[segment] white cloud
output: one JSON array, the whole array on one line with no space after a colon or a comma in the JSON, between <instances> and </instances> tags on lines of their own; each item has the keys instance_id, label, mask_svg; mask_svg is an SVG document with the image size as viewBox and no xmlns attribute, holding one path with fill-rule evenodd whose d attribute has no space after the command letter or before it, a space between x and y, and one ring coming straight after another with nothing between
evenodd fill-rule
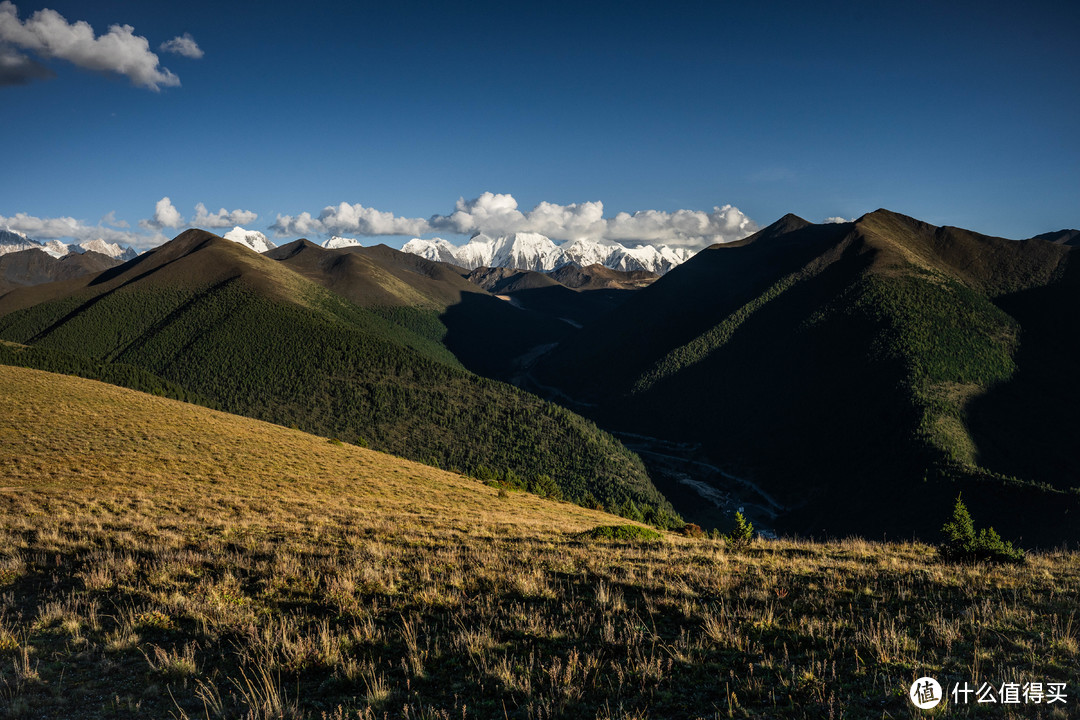
<instances>
[{"instance_id":1,"label":"white cloud","mask_svg":"<svg viewBox=\"0 0 1080 720\"><path fill-rule=\"evenodd\" d=\"M316 218L306 211L297 216L278 215L271 228L277 236L295 235L342 234L352 233L363 235L418 235L431 231L427 221L421 218L410 218L398 217L390 212L381 211L361 205L342 202L336 206L326 206Z\"/></svg>"},{"instance_id":2,"label":"white cloud","mask_svg":"<svg viewBox=\"0 0 1080 720\"><path fill-rule=\"evenodd\" d=\"M823 224L836 224L852 222L853 221L839 216L834 216L832 217L828 217L823 220Z\"/></svg>"},{"instance_id":3,"label":"white cloud","mask_svg":"<svg viewBox=\"0 0 1080 720\"><path fill-rule=\"evenodd\" d=\"M591 240L633 247L637 245L666 246L694 251L710 244L738 240L758 230L758 225L733 205L715 206L711 212L693 210L620 212L613 217L604 217L604 205L598 201L565 204L542 202L529 211L521 211L514 196L487 192L471 200L459 198L451 215L434 215L430 219L401 217L359 204L344 203L326 206L316 217L306 211L294 216L278 214L269 229L275 236L420 236L441 230L464 235L480 232L493 236L519 232L538 232L556 241ZM39 218L20 213L10 218L0 217L0 226L20 231L36 239L73 238L81 242L98 238L148 248L171 239L161 231L186 225L208 228L244 226L258 219L257 213L243 209L210 211L203 203L197 203L189 224L169 199L168 195L157 201L152 218L140 220L138 226L149 232L124 232L129 225L110 211L93 227L71 217Z\"/></svg>"},{"instance_id":4,"label":"white cloud","mask_svg":"<svg viewBox=\"0 0 1080 720\"><path fill-rule=\"evenodd\" d=\"M533 232L543 234L556 241L589 240L651 244L698 249L710 244L740 239L756 231L759 226L733 205L715 206L711 212L692 210L623 212L605 219L603 202L593 201L563 205L543 201L527 212L521 211L513 195L486 192L470 201L460 197L450 215L434 215L429 219L396 217L391 213L346 203L325 207L317 217L306 211L295 216L279 214L271 228L277 237L287 236L344 234L375 235L418 235L438 231L462 234L482 233L493 236L519 232Z\"/></svg>"},{"instance_id":5,"label":"white cloud","mask_svg":"<svg viewBox=\"0 0 1080 720\"><path fill-rule=\"evenodd\" d=\"M176 37L160 45L159 48L162 51L180 55L189 58L196 59L204 57L204 53L192 36L188 33L184 33L184 35Z\"/></svg>"},{"instance_id":6,"label":"white cloud","mask_svg":"<svg viewBox=\"0 0 1080 720\"><path fill-rule=\"evenodd\" d=\"M289 235L317 235L326 233L320 220L314 218L306 211L297 216L284 215L278 214L275 221L269 228L279 237Z\"/></svg>"},{"instance_id":7,"label":"white cloud","mask_svg":"<svg viewBox=\"0 0 1080 720\"><path fill-rule=\"evenodd\" d=\"M112 25L106 34L97 37L91 25L84 21L69 23L60 13L50 9L38 10L24 22L19 19L17 7L8 0L3 0L0 4L0 42L32 52L42 58L58 58L90 70L117 73L128 77L135 85L157 91L163 86L180 86L180 79L168 69L160 67L158 56L150 51L148 39L134 34L134 28L129 25Z\"/></svg>"},{"instance_id":8,"label":"white cloud","mask_svg":"<svg viewBox=\"0 0 1080 720\"><path fill-rule=\"evenodd\" d=\"M218 228L250 224L258 218L257 213L239 209L228 211L223 207L214 213L210 213L202 202L195 205L196 214L190 224L197 227L210 228Z\"/></svg>"},{"instance_id":9,"label":"white cloud","mask_svg":"<svg viewBox=\"0 0 1080 720\"><path fill-rule=\"evenodd\" d=\"M38 79L47 79L55 76L52 70L26 55L11 48L0 45L0 87L5 86L23 85Z\"/></svg>"},{"instance_id":10,"label":"white cloud","mask_svg":"<svg viewBox=\"0 0 1080 720\"><path fill-rule=\"evenodd\" d=\"M152 230L160 230L164 228L176 228L184 224L184 219L172 203L169 197L165 196L155 204L155 212L153 218L141 220L139 222L140 227Z\"/></svg>"},{"instance_id":11,"label":"white cloud","mask_svg":"<svg viewBox=\"0 0 1080 720\"><path fill-rule=\"evenodd\" d=\"M729 242L748 236L759 229L757 224L734 206L725 205L721 207L714 207L712 212L682 209L671 212L648 210L632 213L619 213L608 222L606 238L621 242L634 241L697 249L714 243Z\"/></svg>"},{"instance_id":12,"label":"white cloud","mask_svg":"<svg viewBox=\"0 0 1080 720\"><path fill-rule=\"evenodd\" d=\"M52 239L71 238L79 242L101 239L110 242L146 246L148 239L143 235L106 227L86 225L81 221L71 217L40 218L23 213L18 213L10 217L0 216L0 229L6 229L21 233L35 240L42 241Z\"/></svg>"},{"instance_id":13,"label":"white cloud","mask_svg":"<svg viewBox=\"0 0 1080 720\"><path fill-rule=\"evenodd\" d=\"M104 216L99 220L99 225L109 225L120 228L126 228L130 227L129 222L122 220L118 220L115 215L115 211L111 211Z\"/></svg>"},{"instance_id":14,"label":"white cloud","mask_svg":"<svg viewBox=\"0 0 1080 720\"><path fill-rule=\"evenodd\" d=\"M467 201L463 197L458 199L455 211L449 216L434 215L431 219L432 229L443 230L464 234L482 231L491 234L499 234L524 230L525 217L517 208L517 202L510 194L495 194L486 191L480 197Z\"/></svg>"},{"instance_id":15,"label":"white cloud","mask_svg":"<svg viewBox=\"0 0 1080 720\"><path fill-rule=\"evenodd\" d=\"M664 211L646 210L631 213L622 212L611 218L603 218L603 202L596 201L561 205L542 201L529 212L521 212L515 199L510 194L495 194L488 192L473 200L458 199L454 213L448 216L433 216L430 223L433 229L468 234L479 232L495 235L517 232L537 232L557 240L591 239L699 248L709 244L740 239L757 230L758 225L731 204L715 208L710 212L691 210Z\"/></svg>"}]
</instances>

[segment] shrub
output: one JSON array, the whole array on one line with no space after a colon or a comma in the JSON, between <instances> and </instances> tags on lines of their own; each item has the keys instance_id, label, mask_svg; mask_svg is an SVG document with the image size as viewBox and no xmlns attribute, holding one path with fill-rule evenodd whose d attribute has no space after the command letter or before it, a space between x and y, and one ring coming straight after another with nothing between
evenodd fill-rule
<instances>
[{"instance_id":1,"label":"shrub","mask_svg":"<svg viewBox=\"0 0 1080 720\"><path fill-rule=\"evenodd\" d=\"M1024 554L1022 549L1014 548L1011 542L1003 540L992 527L976 530L970 513L958 495L951 519L943 525L942 532L945 536L945 542L938 547L941 558L950 561L1024 562Z\"/></svg>"},{"instance_id":2,"label":"shrub","mask_svg":"<svg viewBox=\"0 0 1080 720\"><path fill-rule=\"evenodd\" d=\"M541 474L528 483L528 490L541 497L553 499L562 499L562 493L558 485L552 477L545 474Z\"/></svg>"},{"instance_id":3,"label":"shrub","mask_svg":"<svg viewBox=\"0 0 1080 720\"><path fill-rule=\"evenodd\" d=\"M698 525L693 523L687 523L681 528L680 532L687 537L700 538L704 536L705 534L704 530Z\"/></svg>"},{"instance_id":4,"label":"shrub","mask_svg":"<svg viewBox=\"0 0 1080 720\"><path fill-rule=\"evenodd\" d=\"M655 530L635 525L623 524L625 525L598 526L581 534L583 538L625 541L653 541L662 539L662 535Z\"/></svg>"}]
</instances>

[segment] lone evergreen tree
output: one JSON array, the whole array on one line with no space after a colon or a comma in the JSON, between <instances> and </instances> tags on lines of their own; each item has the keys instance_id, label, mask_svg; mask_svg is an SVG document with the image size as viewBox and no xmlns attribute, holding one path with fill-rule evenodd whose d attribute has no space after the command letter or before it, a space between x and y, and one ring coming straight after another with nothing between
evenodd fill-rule
<instances>
[{"instance_id":1,"label":"lone evergreen tree","mask_svg":"<svg viewBox=\"0 0 1080 720\"><path fill-rule=\"evenodd\" d=\"M728 546L733 549L739 549L748 546L754 535L753 526L740 511L735 513L735 527L730 534L724 536L725 541Z\"/></svg>"},{"instance_id":2,"label":"lone evergreen tree","mask_svg":"<svg viewBox=\"0 0 1080 720\"><path fill-rule=\"evenodd\" d=\"M975 541L975 531L973 521L968 510L958 494L953 511L951 520L942 527L942 532L946 535L948 545L952 547L970 547Z\"/></svg>"}]
</instances>

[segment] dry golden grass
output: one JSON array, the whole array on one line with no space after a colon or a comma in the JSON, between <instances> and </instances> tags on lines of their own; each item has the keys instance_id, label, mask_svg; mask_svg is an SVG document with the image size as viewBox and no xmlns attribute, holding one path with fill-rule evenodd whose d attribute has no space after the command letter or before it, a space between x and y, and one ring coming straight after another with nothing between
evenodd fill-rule
<instances>
[{"instance_id":1,"label":"dry golden grass","mask_svg":"<svg viewBox=\"0 0 1080 720\"><path fill-rule=\"evenodd\" d=\"M909 717L906 687L924 673L948 682L1070 682L1068 704L945 708L950 716L1069 717L1077 706L1079 559L1068 552L1037 554L1024 566L949 566L922 544L755 542L745 551L729 552L722 543L674 537L651 543L584 540L580 533L621 519L516 492L505 496L474 480L291 430L76 378L0 366L0 717L488 718Z\"/></svg>"}]
</instances>

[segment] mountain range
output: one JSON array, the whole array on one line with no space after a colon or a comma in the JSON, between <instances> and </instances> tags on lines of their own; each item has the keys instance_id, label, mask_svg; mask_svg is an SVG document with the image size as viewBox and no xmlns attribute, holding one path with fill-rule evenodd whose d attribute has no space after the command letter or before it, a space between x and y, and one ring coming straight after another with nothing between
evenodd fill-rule
<instances>
[{"instance_id":1,"label":"mountain range","mask_svg":"<svg viewBox=\"0 0 1080 720\"><path fill-rule=\"evenodd\" d=\"M0 296L16 287L34 285L73 278L97 273L120 264L119 259L92 251L80 253L72 252L58 258L42 249L34 248L0 254Z\"/></svg>"},{"instance_id":2,"label":"mountain range","mask_svg":"<svg viewBox=\"0 0 1080 720\"><path fill-rule=\"evenodd\" d=\"M678 518L650 481L639 458L584 418L514 387L470 373L458 356L503 357L497 349L508 341L481 342L494 328L515 322L526 329L532 317L540 335L544 322L562 332L568 325L516 309L460 276L456 269L384 247L328 250L301 240L260 255L242 244L200 230L190 230L126 263L95 275L11 290L0 299L0 362L82 375L285 425L514 485L670 525Z\"/></svg>"},{"instance_id":3,"label":"mountain range","mask_svg":"<svg viewBox=\"0 0 1080 720\"><path fill-rule=\"evenodd\" d=\"M402 250L435 261L450 263L471 270L481 267L499 267L544 272L548 272L572 263L582 267L598 264L608 268L624 271L644 271L663 274L685 261L693 254L689 249L666 246L640 245L630 248L617 243L606 243L582 239L558 245L549 238L538 233L518 232L494 237L479 232L463 245L457 246L442 238L426 239L415 238L405 243Z\"/></svg>"},{"instance_id":4,"label":"mountain range","mask_svg":"<svg viewBox=\"0 0 1080 720\"><path fill-rule=\"evenodd\" d=\"M114 243L109 243L99 238L79 243L65 244L57 240L51 240L45 243L38 242L21 233L0 228L0 256L11 253L29 250L39 250L48 254L55 258L60 258L70 254L80 254L88 252L93 252L122 261L129 260L137 256L138 252L129 247L123 247Z\"/></svg>"},{"instance_id":5,"label":"mountain range","mask_svg":"<svg viewBox=\"0 0 1080 720\"><path fill-rule=\"evenodd\" d=\"M506 478L581 502L674 524L676 515L725 530L732 510L741 506L762 527L778 533L934 538L958 493L980 520L1028 546L1080 539L1071 517L1080 511L1080 418L1080 268L1071 258L1079 232L1065 229L1018 242L928 223L880 209L851 222L816 225L790 214L744 240L711 246L660 274L569 261L550 268L568 254L540 235L476 239L465 263L455 253L453 263L336 237L320 246L302 239L259 253L259 236L237 228L227 239L194 229L133 260L92 274L0 293L0 361L80 374L260 418L487 477Z\"/></svg>"}]
</instances>

